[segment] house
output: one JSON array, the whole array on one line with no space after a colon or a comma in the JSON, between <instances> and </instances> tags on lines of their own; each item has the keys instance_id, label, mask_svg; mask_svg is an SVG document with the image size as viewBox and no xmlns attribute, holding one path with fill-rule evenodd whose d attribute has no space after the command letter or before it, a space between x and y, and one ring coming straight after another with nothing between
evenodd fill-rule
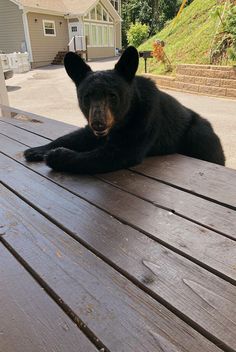
<instances>
[{"instance_id":1,"label":"house","mask_svg":"<svg viewBox=\"0 0 236 352\"><path fill-rule=\"evenodd\" d=\"M89 59L110 57L115 56L116 48L121 49L121 19L120 14L121 0L0 0L0 50L6 53L27 51L29 53L31 64L33 68L51 64L58 52L65 53L68 49L73 51L84 50L86 45L88 57Z\"/></svg>"}]
</instances>

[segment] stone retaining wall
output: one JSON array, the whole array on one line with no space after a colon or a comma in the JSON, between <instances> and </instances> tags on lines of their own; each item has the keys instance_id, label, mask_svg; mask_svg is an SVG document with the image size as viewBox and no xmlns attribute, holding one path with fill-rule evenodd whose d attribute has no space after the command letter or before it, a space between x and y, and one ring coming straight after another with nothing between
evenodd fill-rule
<instances>
[{"instance_id":1,"label":"stone retaining wall","mask_svg":"<svg viewBox=\"0 0 236 352\"><path fill-rule=\"evenodd\" d=\"M178 65L175 77L169 76L154 75L148 74L144 75L151 78L157 83L157 85L161 88L173 89L183 91L207 95L218 96L223 97L236 98L236 67L224 66L201 65L181 64L183 65Z\"/></svg>"}]
</instances>

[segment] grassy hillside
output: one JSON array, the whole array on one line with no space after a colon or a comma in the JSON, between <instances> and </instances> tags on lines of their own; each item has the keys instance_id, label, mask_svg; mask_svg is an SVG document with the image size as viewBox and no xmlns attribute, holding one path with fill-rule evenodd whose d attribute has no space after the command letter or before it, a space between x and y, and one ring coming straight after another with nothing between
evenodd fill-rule
<instances>
[{"instance_id":1,"label":"grassy hillside","mask_svg":"<svg viewBox=\"0 0 236 352\"><path fill-rule=\"evenodd\" d=\"M210 64L209 63L210 52L212 43L219 20L210 16L210 11L216 4L218 0L194 0L190 5L186 7L173 28L173 20L160 32L141 45L138 49L141 50L153 50L153 43L155 39L161 39L165 41L165 51L172 64L174 71L176 65L180 63ZM164 65L154 59L148 59L148 73L166 74ZM139 73L144 72L144 68L143 59L140 59L140 64Z\"/></svg>"}]
</instances>

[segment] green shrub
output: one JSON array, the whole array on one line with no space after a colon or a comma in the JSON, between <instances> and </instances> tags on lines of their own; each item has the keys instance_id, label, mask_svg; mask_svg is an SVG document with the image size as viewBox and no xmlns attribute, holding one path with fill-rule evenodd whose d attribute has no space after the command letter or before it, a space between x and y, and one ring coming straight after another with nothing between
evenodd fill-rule
<instances>
[{"instance_id":1,"label":"green shrub","mask_svg":"<svg viewBox=\"0 0 236 352\"><path fill-rule=\"evenodd\" d=\"M148 38L149 31L149 27L145 24L142 24L138 22L136 23L131 25L127 33L127 38L129 45L134 45L132 46L137 47Z\"/></svg>"}]
</instances>

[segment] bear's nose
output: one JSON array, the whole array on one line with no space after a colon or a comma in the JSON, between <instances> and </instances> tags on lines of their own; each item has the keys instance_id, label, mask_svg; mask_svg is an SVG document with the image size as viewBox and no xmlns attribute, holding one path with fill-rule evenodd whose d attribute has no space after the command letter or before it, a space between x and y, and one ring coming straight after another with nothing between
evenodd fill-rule
<instances>
[{"instance_id":1,"label":"bear's nose","mask_svg":"<svg viewBox=\"0 0 236 352\"><path fill-rule=\"evenodd\" d=\"M100 132L105 130L106 128L106 124L104 122L98 121L96 121L96 120L92 122L91 125L92 129L96 131L99 131Z\"/></svg>"}]
</instances>

